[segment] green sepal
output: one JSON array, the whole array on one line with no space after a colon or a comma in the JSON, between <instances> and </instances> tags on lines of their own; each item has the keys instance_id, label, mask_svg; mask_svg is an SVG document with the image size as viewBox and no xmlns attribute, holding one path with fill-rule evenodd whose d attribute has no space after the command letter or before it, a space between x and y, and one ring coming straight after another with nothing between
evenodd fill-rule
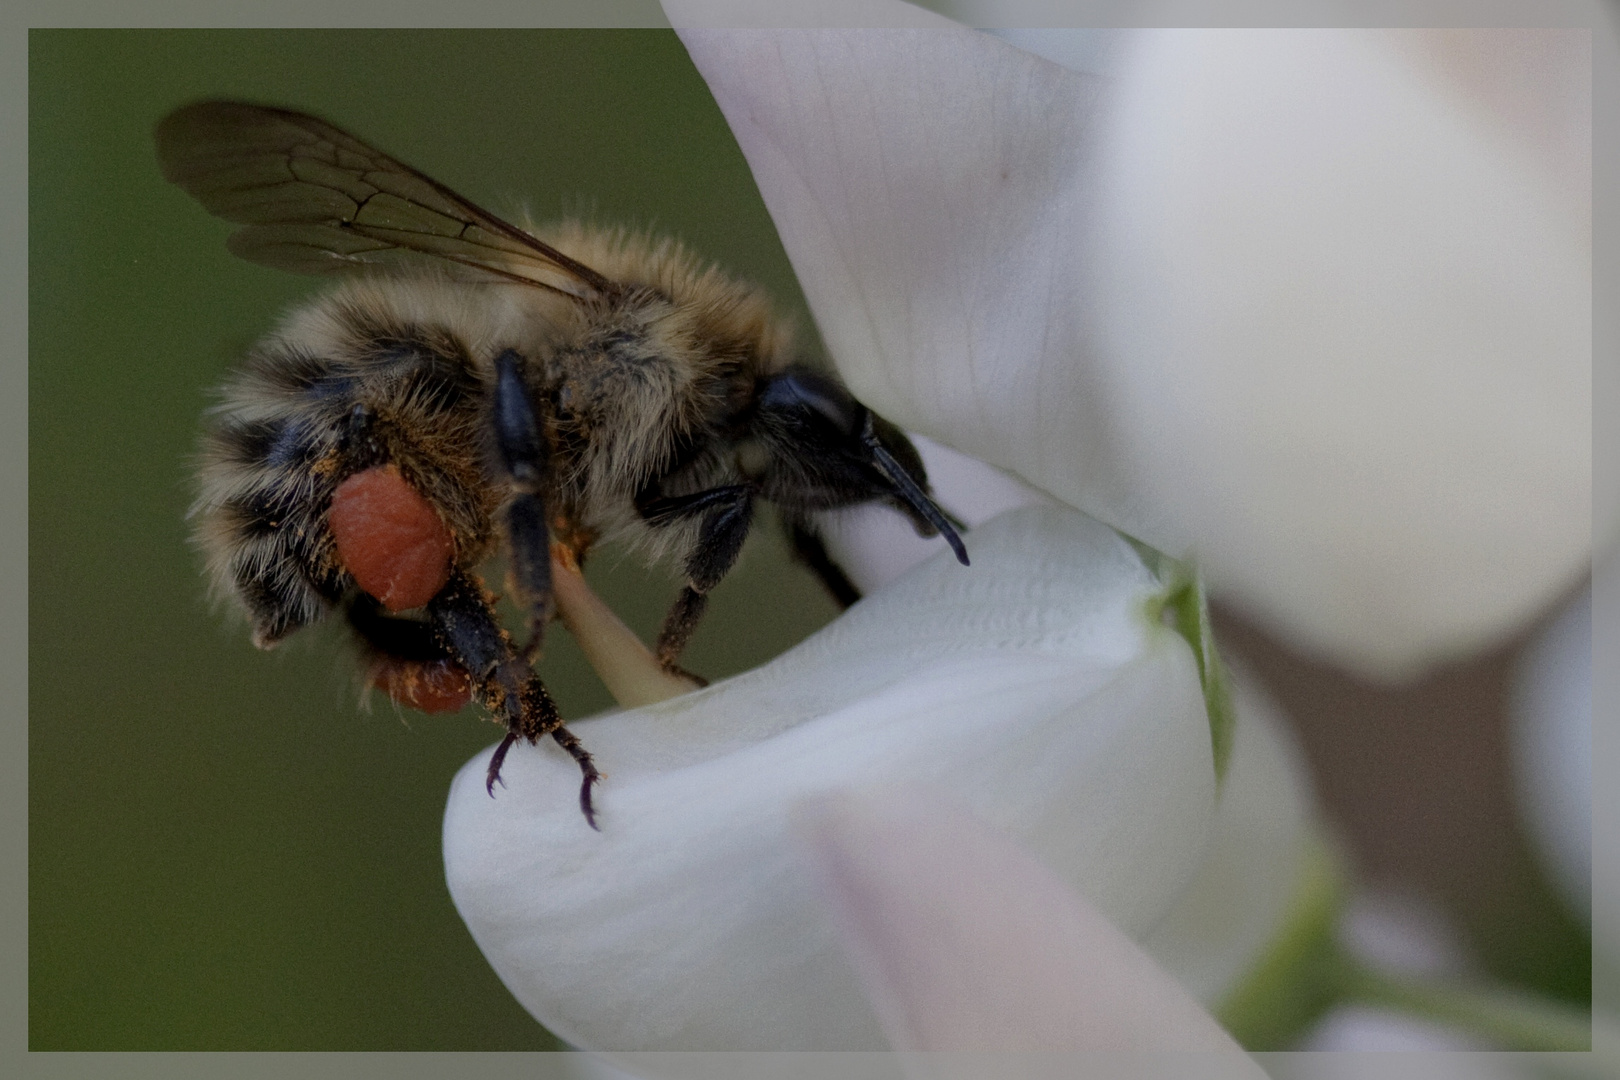
<instances>
[{"instance_id":1,"label":"green sepal","mask_svg":"<svg viewBox=\"0 0 1620 1080\"><path fill-rule=\"evenodd\" d=\"M1224 784L1232 748L1236 718L1230 695L1229 674L1218 653L1211 623L1206 592L1201 578L1191 564L1173 558L1130 536L1123 536L1136 551L1146 567L1164 584L1165 591L1156 598L1149 612L1150 617L1169 625L1189 643L1197 662L1210 730L1213 763L1218 786Z\"/></svg>"}]
</instances>

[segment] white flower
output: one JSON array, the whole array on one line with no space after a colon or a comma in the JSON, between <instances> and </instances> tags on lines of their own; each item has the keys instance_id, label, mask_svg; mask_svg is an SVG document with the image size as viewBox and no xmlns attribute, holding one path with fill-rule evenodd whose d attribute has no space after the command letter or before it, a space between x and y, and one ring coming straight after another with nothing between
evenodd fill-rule
<instances>
[{"instance_id":1,"label":"white flower","mask_svg":"<svg viewBox=\"0 0 1620 1080\"><path fill-rule=\"evenodd\" d=\"M978 457L1174 555L1193 554L1213 586L1306 645L1376 675L1403 675L1434 659L1475 649L1526 621L1584 573L1591 532L1590 156L1589 39L1577 30L1430 41L1414 31L1144 31L1120 42L1104 76L1083 76L942 20L928 28L848 31L686 30L682 35L747 156L832 356L857 396L894 421ZM706 4L668 4L674 22L701 23Z\"/></svg>"},{"instance_id":2,"label":"white flower","mask_svg":"<svg viewBox=\"0 0 1620 1080\"><path fill-rule=\"evenodd\" d=\"M1157 615L1167 589L1115 533L1067 508L1036 506L1001 516L970 533L971 570L944 552L874 593L825 630L761 669L664 703L577 724L609 778L598 791L598 834L578 814L574 764L548 748L514 747L495 799L483 793L484 755L466 766L453 785L445 823L446 867L454 901L486 956L518 999L558 1035L579 1046L610 1049L882 1049L884 1040L790 829L793 805L839 788L922 784L948 792L974 815L1019 837L1124 931L1141 933L1160 919L1199 864L1216 796L1210 730L1193 652Z\"/></svg>"},{"instance_id":3,"label":"white flower","mask_svg":"<svg viewBox=\"0 0 1620 1080\"><path fill-rule=\"evenodd\" d=\"M1590 923L1593 880L1593 609L1590 589L1572 600L1546 628L1524 658L1516 680L1514 722L1514 774L1521 813L1563 897L1574 913Z\"/></svg>"},{"instance_id":4,"label":"white flower","mask_svg":"<svg viewBox=\"0 0 1620 1080\"><path fill-rule=\"evenodd\" d=\"M1029 849L1055 876L1016 941L1038 953L1042 926L1096 962L1055 965L1026 989L1066 994L1012 1007L981 1035L1103 1010L1074 1030L1077 1045L1210 1044L1212 1026L1126 938L1147 939L1209 999L1232 987L1265 928L1199 940L1220 902L1286 906L1299 846L1238 883L1203 862L1211 840L1250 803L1220 804L1200 652L1161 618L1193 594L1150 568L1151 556L1076 507L1175 554L1195 553L1228 593L1347 662L1393 674L1499 635L1569 580L1588 543L1587 266L1575 208L1378 40L1355 34L1144 36L1109 80L1089 79L901 5L873 5L866 16L929 24L919 31L683 31L751 164L838 368L859 397L896 422L1015 474L982 503L962 502L973 566L889 544L872 560L868 518L850 514L839 540L870 596L823 632L762 669L683 697L575 725L610 777L599 790L600 835L578 817L574 765L551 747L513 749L497 799L484 795L482 756L457 776L445 820L446 870L457 908L505 983L528 1009L569 1042L601 1049L858 1049L939 1044L972 994L896 1005L871 974L911 962L975 962L962 931L984 869L1019 861L963 824L961 852L862 799L816 803L834 792L932 788ZM814 866L861 867L877 912L913 883L936 882L941 951L927 953L928 894L896 908L887 945L861 951L860 899L839 903L851 964ZM925 446L943 503L953 503L949 452ZM1106 1012L1134 1000L1134 1019Z\"/></svg>"},{"instance_id":5,"label":"white flower","mask_svg":"<svg viewBox=\"0 0 1620 1080\"><path fill-rule=\"evenodd\" d=\"M1282 714L1240 669L1233 692L1236 723L1233 752L1214 823L1208 851L1199 872L1168 915L1140 940L1145 950L1205 1006L1220 1011L1248 988L1245 984L1258 959L1290 921L1310 914L1301 908L1326 906L1330 913L1340 884L1313 812L1314 801L1301 751L1294 745Z\"/></svg>"},{"instance_id":6,"label":"white flower","mask_svg":"<svg viewBox=\"0 0 1620 1080\"><path fill-rule=\"evenodd\" d=\"M1592 816L1591 842L1597 857L1592 864L1592 927L1595 958L1608 975L1596 984L1599 993L1607 992L1607 999L1597 1003L1620 1018L1620 786L1611 782L1599 785L1588 811ZM1620 548L1609 551L1594 573L1592 588L1597 615L1592 626L1594 657L1611 658L1620 652ZM1595 698L1606 706L1593 714L1592 756L1595 762L1611 763L1620 760L1620 714L1612 706L1620 697L1620 677L1613 663L1594 664ZM1614 1052L1620 1056L1620 1039L1615 1039Z\"/></svg>"}]
</instances>

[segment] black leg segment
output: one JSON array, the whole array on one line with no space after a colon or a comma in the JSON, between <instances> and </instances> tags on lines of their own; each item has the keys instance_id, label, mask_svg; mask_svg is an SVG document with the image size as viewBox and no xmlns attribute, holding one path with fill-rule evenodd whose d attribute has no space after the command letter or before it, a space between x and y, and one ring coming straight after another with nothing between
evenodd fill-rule
<instances>
[{"instance_id":1,"label":"black leg segment","mask_svg":"<svg viewBox=\"0 0 1620 1080\"><path fill-rule=\"evenodd\" d=\"M509 556L509 573L513 584L527 611L527 621L531 642L525 651L537 648L546 622L549 617L552 591L549 536L540 497L532 494L518 493L506 507L505 519Z\"/></svg>"},{"instance_id":2,"label":"black leg segment","mask_svg":"<svg viewBox=\"0 0 1620 1080\"><path fill-rule=\"evenodd\" d=\"M523 359L516 351L507 349L495 359L496 379L492 403L496 446L504 473L516 484L527 487L539 484L543 475L546 453L538 418L523 378Z\"/></svg>"},{"instance_id":3,"label":"black leg segment","mask_svg":"<svg viewBox=\"0 0 1620 1080\"><path fill-rule=\"evenodd\" d=\"M495 359L496 379L492 401L492 421L499 464L514 494L503 515L509 544L511 582L527 612L531 641L525 652L537 647L550 611L551 591L549 541L542 490L548 467L548 454L540 422L523 375L523 358L510 348Z\"/></svg>"},{"instance_id":4,"label":"black leg segment","mask_svg":"<svg viewBox=\"0 0 1620 1080\"><path fill-rule=\"evenodd\" d=\"M794 558L809 568L818 578L840 607L846 610L861 599L861 592L829 555L821 538L812 528L800 522L795 521L788 524L787 529Z\"/></svg>"},{"instance_id":5,"label":"black leg segment","mask_svg":"<svg viewBox=\"0 0 1620 1080\"><path fill-rule=\"evenodd\" d=\"M708 682L677 666L677 660L695 629L707 605L707 594L688 587L684 588L664 620L655 649L655 654L664 670L698 679L702 684Z\"/></svg>"},{"instance_id":6,"label":"black leg segment","mask_svg":"<svg viewBox=\"0 0 1620 1080\"><path fill-rule=\"evenodd\" d=\"M491 601L477 582L459 571L427 607L438 644L472 675L477 700L508 728L508 734L492 758L486 778L486 787L492 796L508 749L521 737L532 744L547 734L574 757L584 775L580 795L581 809L591 827L596 828L590 792L600 777L589 754L563 726L560 714L540 679L515 653L509 636L499 623Z\"/></svg>"},{"instance_id":7,"label":"black leg segment","mask_svg":"<svg viewBox=\"0 0 1620 1080\"><path fill-rule=\"evenodd\" d=\"M452 658L441 642L432 623L423 620L393 616L386 613L381 603L365 593L356 591L346 604L346 616L351 627L368 647L387 656L409 662L428 662Z\"/></svg>"},{"instance_id":8,"label":"black leg segment","mask_svg":"<svg viewBox=\"0 0 1620 1080\"><path fill-rule=\"evenodd\" d=\"M745 483L714 488L682 496L638 499L638 506L644 518L655 526L699 516L700 521L698 541L686 561L688 585L667 615L654 650L664 669L690 675L677 667L675 662L690 638L706 606L708 595L735 563L752 524L755 490Z\"/></svg>"}]
</instances>

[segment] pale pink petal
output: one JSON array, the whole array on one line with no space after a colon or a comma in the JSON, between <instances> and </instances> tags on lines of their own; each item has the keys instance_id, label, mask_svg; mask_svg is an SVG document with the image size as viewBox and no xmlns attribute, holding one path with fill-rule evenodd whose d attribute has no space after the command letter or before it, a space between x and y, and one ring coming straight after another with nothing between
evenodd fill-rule
<instances>
[{"instance_id":1,"label":"pale pink petal","mask_svg":"<svg viewBox=\"0 0 1620 1080\"><path fill-rule=\"evenodd\" d=\"M1241 1057L1239 1048L1198 1004L1117 928L1028 852L943 800L911 791L847 793L824 797L802 810L801 827L854 958L892 1044L903 1050L1076 1050L1219 1052Z\"/></svg>"}]
</instances>

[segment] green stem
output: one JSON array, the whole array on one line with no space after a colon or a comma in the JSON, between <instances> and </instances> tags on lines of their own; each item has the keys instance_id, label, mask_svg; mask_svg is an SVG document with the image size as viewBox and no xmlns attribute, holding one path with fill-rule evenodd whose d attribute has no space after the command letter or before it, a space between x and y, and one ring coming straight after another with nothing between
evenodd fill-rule
<instances>
[{"instance_id":1,"label":"green stem","mask_svg":"<svg viewBox=\"0 0 1620 1080\"><path fill-rule=\"evenodd\" d=\"M1590 1051L1592 1044L1591 1014L1549 1000L1502 989L1473 987L1381 972L1353 963L1346 963L1343 988L1346 999L1390 1009L1482 1035L1502 1049L1517 1051Z\"/></svg>"}]
</instances>

